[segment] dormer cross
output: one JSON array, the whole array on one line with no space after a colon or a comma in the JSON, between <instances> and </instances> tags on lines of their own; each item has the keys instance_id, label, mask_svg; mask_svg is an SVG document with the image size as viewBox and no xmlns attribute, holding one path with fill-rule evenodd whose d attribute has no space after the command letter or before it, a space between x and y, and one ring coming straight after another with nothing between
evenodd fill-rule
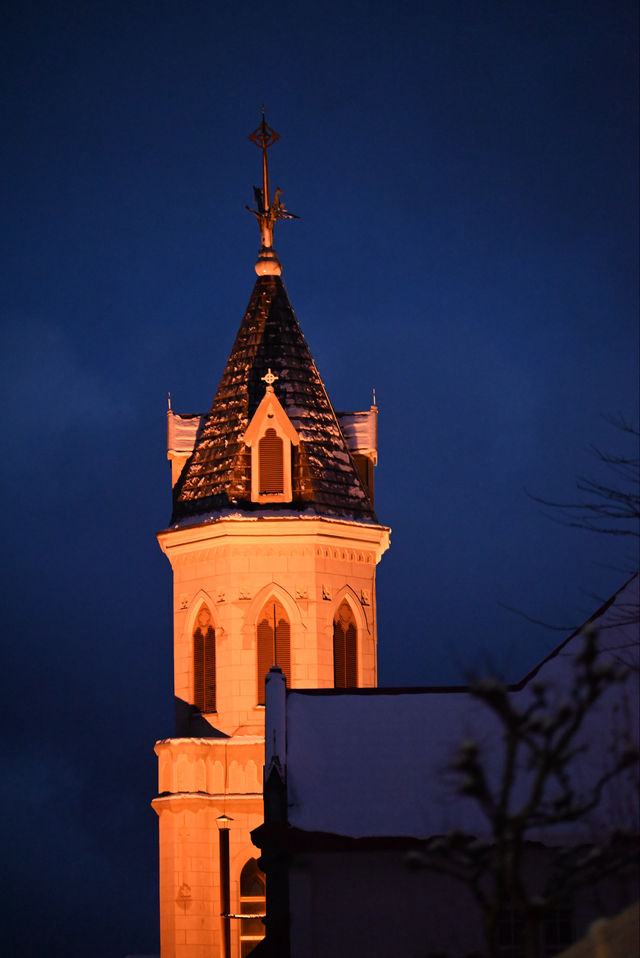
<instances>
[{"instance_id":1,"label":"dormer cross","mask_svg":"<svg viewBox=\"0 0 640 958\"><path fill-rule=\"evenodd\" d=\"M267 386L267 391L273 392L273 383L279 379L278 375L273 374L269 367L267 374L260 379L265 382Z\"/></svg>"}]
</instances>

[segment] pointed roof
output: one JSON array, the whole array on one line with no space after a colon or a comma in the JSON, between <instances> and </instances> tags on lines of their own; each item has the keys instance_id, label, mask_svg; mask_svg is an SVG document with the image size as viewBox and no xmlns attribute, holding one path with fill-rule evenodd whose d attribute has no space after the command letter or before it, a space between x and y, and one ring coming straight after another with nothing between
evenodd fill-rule
<instances>
[{"instance_id":1,"label":"pointed roof","mask_svg":"<svg viewBox=\"0 0 640 958\"><path fill-rule=\"evenodd\" d=\"M373 508L361 481L337 418L292 308L280 275L261 275L257 280L214 400L192 452L174 489L173 523L203 521L232 513L281 515L304 514L377 522ZM263 504L251 502L250 450L243 441L244 434L265 392L264 376L269 369L278 377L274 382L274 391L300 437L300 442L294 451L292 466L292 502Z\"/></svg>"}]
</instances>

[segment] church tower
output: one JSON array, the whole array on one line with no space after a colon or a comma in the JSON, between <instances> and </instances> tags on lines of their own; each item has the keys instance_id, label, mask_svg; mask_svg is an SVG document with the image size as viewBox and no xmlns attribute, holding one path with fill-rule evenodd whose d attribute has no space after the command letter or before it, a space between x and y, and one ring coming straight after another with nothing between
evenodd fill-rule
<instances>
[{"instance_id":1,"label":"church tower","mask_svg":"<svg viewBox=\"0 0 640 958\"><path fill-rule=\"evenodd\" d=\"M271 199L266 150L279 138L263 120L250 138L262 151L263 186L254 190L262 244L255 268L258 277L210 411L203 416L184 416L168 411L168 456L172 467L173 509L170 525L157 538L173 569L174 649L176 737L155 743L159 762L159 794L152 804L159 817L161 956L165 958L244 958L264 935L264 910L264 880L249 833L263 821L264 691L266 674L275 663L293 688L370 687L377 685L375 568L389 543L389 529L379 524L373 507L373 470L377 457L377 409L338 415L333 408L288 299L272 240L276 220L289 217L277 189Z\"/></svg>"}]
</instances>

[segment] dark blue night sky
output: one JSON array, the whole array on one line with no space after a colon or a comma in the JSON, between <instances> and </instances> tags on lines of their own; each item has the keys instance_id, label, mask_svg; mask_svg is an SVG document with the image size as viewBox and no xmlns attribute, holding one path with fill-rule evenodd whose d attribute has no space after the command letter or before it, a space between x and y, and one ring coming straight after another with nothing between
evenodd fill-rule
<instances>
[{"instance_id":1,"label":"dark blue night sky","mask_svg":"<svg viewBox=\"0 0 640 958\"><path fill-rule=\"evenodd\" d=\"M392 547L378 569L380 684L421 685L460 681L469 669L492 666L515 680L564 636L531 624L504 605L559 626L576 626L624 581L637 560L623 539L607 539L553 523L525 493L571 501L577 474L602 476L589 444L625 454L630 447L603 417L619 414L637 421L638 382L637 12L634 0L315 2L34 2L23 0L4 9L2 311L4 703L10 724L3 737L3 800L3 954L112 957L158 950L154 740L172 733L171 576L154 536L170 517L170 469L164 458L167 391L179 413L208 410L254 283L259 231L245 208L260 177L260 154L246 137L258 124L262 102L281 139L271 150L271 181L300 220L280 224L275 238L290 298L334 405L341 410L368 408L374 387L381 414L376 506L380 521L392 527Z\"/></svg>"}]
</instances>

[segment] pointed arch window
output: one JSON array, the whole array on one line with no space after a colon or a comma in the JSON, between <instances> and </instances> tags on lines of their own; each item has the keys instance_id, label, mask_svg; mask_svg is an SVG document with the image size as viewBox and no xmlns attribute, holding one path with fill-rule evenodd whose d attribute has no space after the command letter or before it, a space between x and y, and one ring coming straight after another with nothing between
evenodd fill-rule
<instances>
[{"instance_id":1,"label":"pointed arch window","mask_svg":"<svg viewBox=\"0 0 640 958\"><path fill-rule=\"evenodd\" d=\"M290 688L290 623L284 608L278 600L271 599L264 606L258 618L257 629L257 680L258 704L265 705L265 678L270 668L275 664L281 667Z\"/></svg>"},{"instance_id":2,"label":"pointed arch window","mask_svg":"<svg viewBox=\"0 0 640 958\"><path fill-rule=\"evenodd\" d=\"M240 925L241 958L246 958L252 950L265 936L265 929L262 918L265 914L265 876L259 867L255 858L250 858L243 868L240 877L240 910L241 916Z\"/></svg>"},{"instance_id":3,"label":"pointed arch window","mask_svg":"<svg viewBox=\"0 0 640 958\"><path fill-rule=\"evenodd\" d=\"M345 599L338 609L334 618L333 627L334 683L334 688L349 688L358 686L357 649L357 629L354 615L349 603Z\"/></svg>"},{"instance_id":4,"label":"pointed arch window","mask_svg":"<svg viewBox=\"0 0 640 958\"><path fill-rule=\"evenodd\" d=\"M206 605L202 605L198 612L194 625L193 638L194 701L195 706L203 713L216 712L215 632L210 611Z\"/></svg>"}]
</instances>

